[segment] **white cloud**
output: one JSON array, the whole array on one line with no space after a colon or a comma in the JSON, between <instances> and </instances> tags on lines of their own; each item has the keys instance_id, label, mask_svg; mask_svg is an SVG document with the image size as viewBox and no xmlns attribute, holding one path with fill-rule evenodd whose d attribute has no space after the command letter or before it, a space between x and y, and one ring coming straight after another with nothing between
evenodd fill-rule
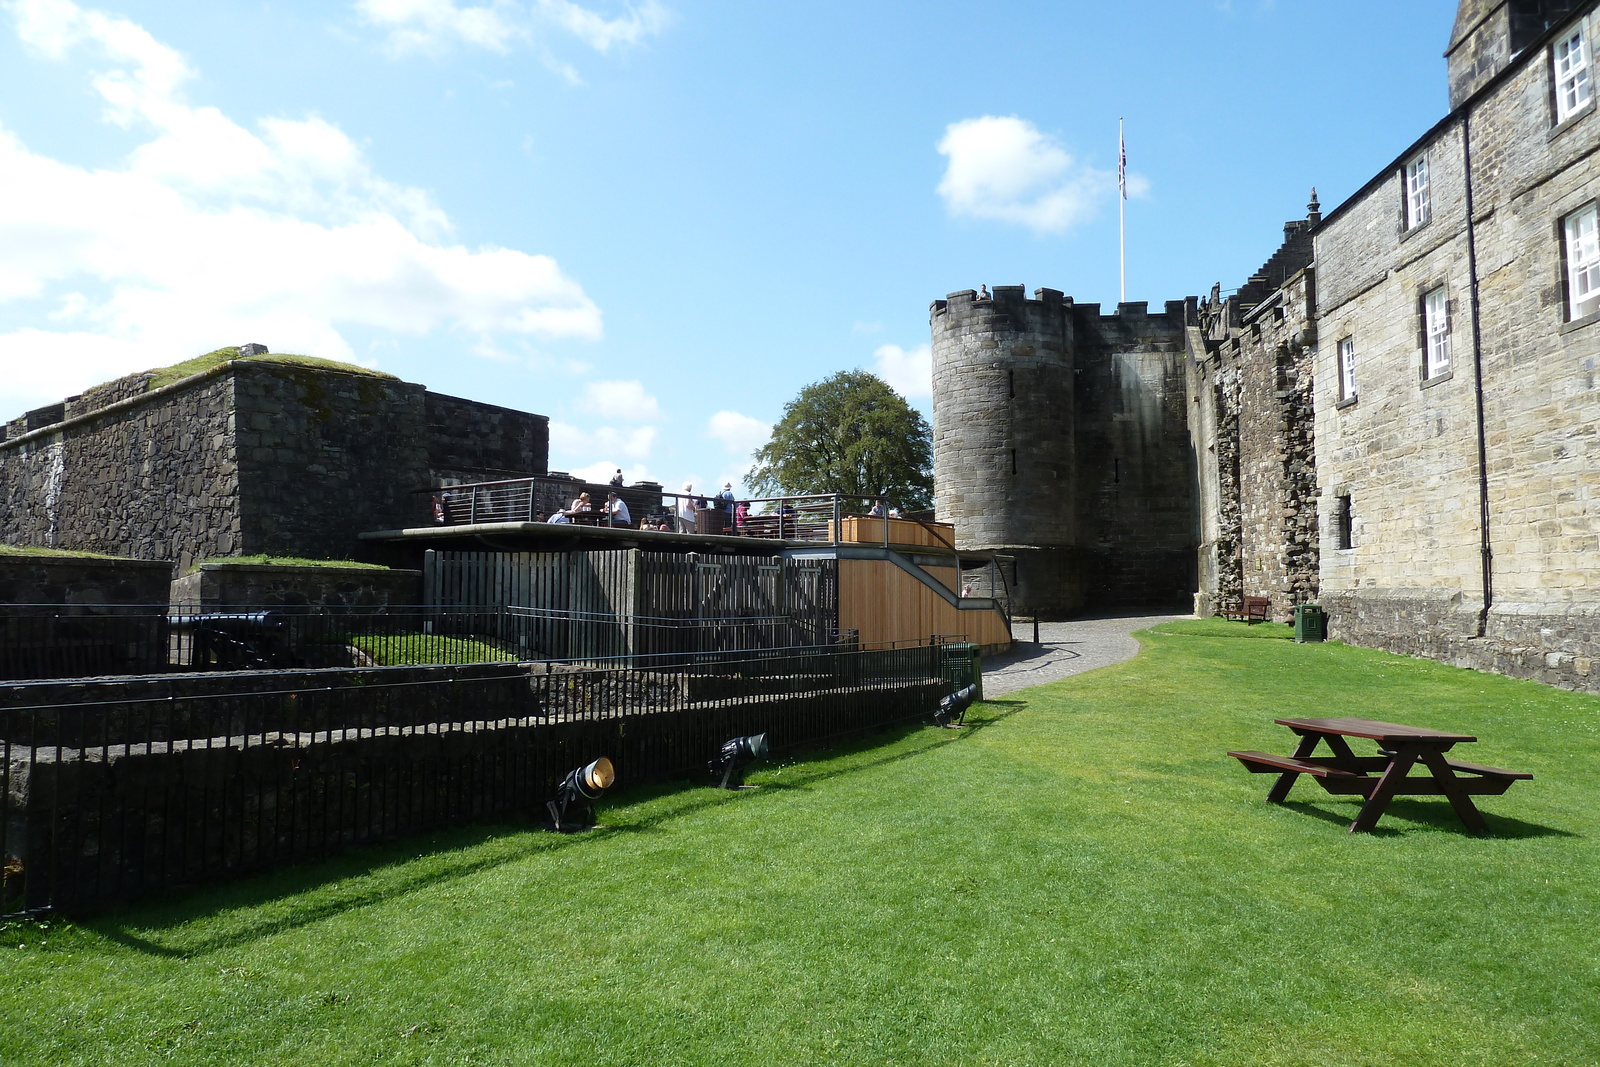
<instances>
[{"instance_id":1,"label":"white cloud","mask_svg":"<svg viewBox=\"0 0 1600 1067\"><path fill-rule=\"evenodd\" d=\"M929 398L932 394L931 376L932 372L931 347L925 344L908 351L895 344L884 344L874 351L876 362L874 373L907 399Z\"/></svg>"},{"instance_id":2,"label":"white cloud","mask_svg":"<svg viewBox=\"0 0 1600 1067\"><path fill-rule=\"evenodd\" d=\"M647 0L637 5L627 5L627 15L609 19L568 0L537 0L536 11L544 18L578 37L595 50L604 53L619 44L633 46L646 37L661 32L670 21L670 12L656 0Z\"/></svg>"},{"instance_id":3,"label":"white cloud","mask_svg":"<svg viewBox=\"0 0 1600 1067\"><path fill-rule=\"evenodd\" d=\"M728 410L723 410L715 413L708 421L706 434L722 443L728 452L746 456L765 444L771 436L771 425L759 419Z\"/></svg>"},{"instance_id":4,"label":"white cloud","mask_svg":"<svg viewBox=\"0 0 1600 1067\"><path fill-rule=\"evenodd\" d=\"M641 382L637 380L589 382L575 404L580 411L604 416L626 422L645 422L662 417L657 398L645 392Z\"/></svg>"},{"instance_id":5,"label":"white cloud","mask_svg":"<svg viewBox=\"0 0 1600 1067\"><path fill-rule=\"evenodd\" d=\"M663 30L670 21L670 12L657 0L625 5L624 13L612 18L570 0L532 0L525 5L508 0L491 0L489 4L459 5L453 0L356 0L355 9L363 21L388 31L386 46L391 53L434 52L458 43L504 53L516 44L539 45L549 27L573 36L597 52L606 53L619 46L631 46ZM574 70L546 55L546 61L569 79L578 80Z\"/></svg>"},{"instance_id":6,"label":"white cloud","mask_svg":"<svg viewBox=\"0 0 1600 1067\"><path fill-rule=\"evenodd\" d=\"M620 455L627 459L642 461L650 457L659 431L651 425L624 429L606 426L587 429L553 421L550 424L550 445L553 454L584 460L596 455ZM605 459L613 471L617 465Z\"/></svg>"},{"instance_id":7,"label":"white cloud","mask_svg":"<svg viewBox=\"0 0 1600 1067\"><path fill-rule=\"evenodd\" d=\"M951 215L1016 223L1040 233L1062 233L1093 216L1099 204L1118 195L1115 171L1098 171L1076 160L1055 141L1018 116L985 116L950 124L937 148L947 159L946 171L937 189ZM1129 195L1141 195L1148 186L1144 179L1129 175Z\"/></svg>"},{"instance_id":8,"label":"white cloud","mask_svg":"<svg viewBox=\"0 0 1600 1067\"><path fill-rule=\"evenodd\" d=\"M67 62L86 52L104 69L92 77L108 121L149 134L119 166L90 170L33 152L0 126L0 300L23 325L0 335L0 404L56 399L106 377L173 362L227 343L259 340L272 348L352 361L354 353L339 329L344 323L414 336L445 327L490 340L495 335L597 338L601 331L600 310L551 258L503 248L470 249L446 242L450 221L425 191L388 182L372 172L359 147L339 128L319 118L263 120L251 131L214 109L188 104L180 89L192 73L182 57L128 20L58 0L19 0L5 6L22 41L47 57ZM36 317L24 301L40 301Z\"/></svg>"},{"instance_id":9,"label":"white cloud","mask_svg":"<svg viewBox=\"0 0 1600 1067\"><path fill-rule=\"evenodd\" d=\"M396 54L436 50L449 43L461 42L499 52L507 51L512 40L526 35L526 28L517 24L519 13L513 4L498 0L486 6L458 7L453 0L358 0L354 8L365 21L389 29L387 47Z\"/></svg>"}]
</instances>

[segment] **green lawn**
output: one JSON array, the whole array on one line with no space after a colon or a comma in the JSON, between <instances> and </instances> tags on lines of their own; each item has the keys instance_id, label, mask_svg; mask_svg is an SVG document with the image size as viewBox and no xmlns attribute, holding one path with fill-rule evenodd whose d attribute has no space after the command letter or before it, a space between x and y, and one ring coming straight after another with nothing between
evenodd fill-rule
<instances>
[{"instance_id":1,"label":"green lawn","mask_svg":"<svg viewBox=\"0 0 1600 1067\"><path fill-rule=\"evenodd\" d=\"M14 926L0 935L0 1064L438 1064L1506 1064L1600 1062L1600 902L1599 699L1333 644L1304 646L1206 622L1148 636L1138 660L987 703L964 732L917 728L810 761L775 764L750 777L764 788L735 794L679 786L614 797L594 834L560 838L512 826L457 832L161 902L80 925ZM1477 733L1469 760L1536 773L1484 806L1493 836L1465 835L1443 799L1398 799L1373 836L1345 833L1357 801L1329 797L1303 779L1285 807L1264 804L1269 777L1250 775L1222 753L1232 746L1287 752L1293 737L1270 721L1282 714L1357 714Z\"/></svg>"},{"instance_id":2,"label":"green lawn","mask_svg":"<svg viewBox=\"0 0 1600 1067\"><path fill-rule=\"evenodd\" d=\"M519 657L494 642L477 638L412 632L351 636L349 644L370 656L381 666L399 666L514 662Z\"/></svg>"}]
</instances>

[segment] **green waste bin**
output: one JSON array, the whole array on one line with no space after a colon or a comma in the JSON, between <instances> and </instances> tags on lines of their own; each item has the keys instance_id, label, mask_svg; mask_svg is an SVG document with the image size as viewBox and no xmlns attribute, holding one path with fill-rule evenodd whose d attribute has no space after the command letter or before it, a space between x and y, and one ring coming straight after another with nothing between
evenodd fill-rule
<instances>
[{"instance_id":1,"label":"green waste bin","mask_svg":"<svg viewBox=\"0 0 1600 1067\"><path fill-rule=\"evenodd\" d=\"M952 683L956 690L969 685L977 686L976 700L982 700L982 686L980 645L969 642L948 642L940 646L941 662L941 675Z\"/></svg>"},{"instance_id":2,"label":"green waste bin","mask_svg":"<svg viewBox=\"0 0 1600 1067\"><path fill-rule=\"evenodd\" d=\"M1298 604L1294 610L1294 640L1299 643L1324 641L1326 637L1326 615L1318 604Z\"/></svg>"}]
</instances>

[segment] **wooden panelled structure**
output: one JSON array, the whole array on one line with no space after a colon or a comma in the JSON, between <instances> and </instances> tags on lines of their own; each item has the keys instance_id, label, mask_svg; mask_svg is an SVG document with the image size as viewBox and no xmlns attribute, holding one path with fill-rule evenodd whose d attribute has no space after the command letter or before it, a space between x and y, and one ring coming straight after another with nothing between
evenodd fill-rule
<instances>
[{"instance_id":1,"label":"wooden panelled structure","mask_svg":"<svg viewBox=\"0 0 1600 1067\"><path fill-rule=\"evenodd\" d=\"M838 542L938 548L954 551L955 533L953 525L892 518L877 518L862 516L849 516L842 519ZM829 523L829 534L832 539L833 524Z\"/></svg>"},{"instance_id":2,"label":"wooden panelled structure","mask_svg":"<svg viewBox=\"0 0 1600 1067\"><path fill-rule=\"evenodd\" d=\"M837 629L837 572L834 560L786 560L781 557L658 553L635 550L614 551L520 552L433 551L425 556L424 581L426 605L443 610L505 610L502 640L512 644L522 658L601 660L627 656L641 663L682 654L831 644Z\"/></svg>"},{"instance_id":3,"label":"wooden panelled structure","mask_svg":"<svg viewBox=\"0 0 1600 1067\"><path fill-rule=\"evenodd\" d=\"M890 559L839 559L839 627L858 631L859 639L866 644L926 640L933 635L965 635L962 639L986 646L1009 646L1012 640L1005 616L993 607L970 609L952 604ZM954 559L949 566L923 564L922 571L959 595L960 578Z\"/></svg>"}]
</instances>

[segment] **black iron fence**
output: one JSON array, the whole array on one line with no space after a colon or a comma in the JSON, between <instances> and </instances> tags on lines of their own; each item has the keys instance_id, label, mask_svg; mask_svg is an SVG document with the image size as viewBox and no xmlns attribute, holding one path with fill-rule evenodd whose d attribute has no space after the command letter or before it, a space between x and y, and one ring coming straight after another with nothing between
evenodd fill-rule
<instances>
[{"instance_id":1,"label":"black iron fence","mask_svg":"<svg viewBox=\"0 0 1600 1067\"><path fill-rule=\"evenodd\" d=\"M79 606L69 613L53 606L29 610L10 605L0 619L0 680L45 679L176 672L432 665L578 659L601 662L627 657L637 664L653 664L705 653L787 648L827 642L832 617L812 611L777 614L742 613L704 617L638 615L604 611L511 606L476 609L444 607L391 607L378 611L292 613L281 608L169 611L164 605L104 614Z\"/></svg>"},{"instance_id":2,"label":"black iron fence","mask_svg":"<svg viewBox=\"0 0 1600 1067\"><path fill-rule=\"evenodd\" d=\"M563 774L602 755L611 759L623 785L695 774L728 738L766 732L775 751L791 752L926 716L952 687L948 649L928 646L853 652L831 647L711 655L654 669L550 663L317 670L0 684L0 919L50 909L82 910L179 886L251 872L429 829L537 811Z\"/></svg>"},{"instance_id":3,"label":"black iron fence","mask_svg":"<svg viewBox=\"0 0 1600 1067\"><path fill-rule=\"evenodd\" d=\"M566 656L566 649L542 650L534 646L529 628L509 619L503 608L477 610L392 607L371 611L334 611L268 607L169 610L166 605L127 607L6 605L0 616L0 679L39 679L170 672L498 662Z\"/></svg>"}]
</instances>

